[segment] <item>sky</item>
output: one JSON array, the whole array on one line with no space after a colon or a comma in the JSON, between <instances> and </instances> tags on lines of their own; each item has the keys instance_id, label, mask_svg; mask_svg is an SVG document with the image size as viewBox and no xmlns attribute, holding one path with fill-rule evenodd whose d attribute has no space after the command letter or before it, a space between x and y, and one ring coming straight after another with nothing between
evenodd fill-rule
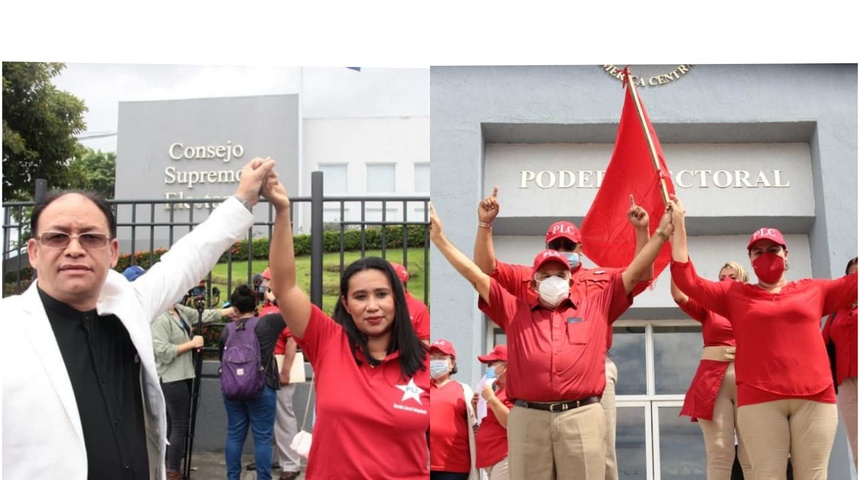
<instances>
[{"instance_id":1,"label":"sky","mask_svg":"<svg viewBox=\"0 0 860 480\"><path fill-rule=\"evenodd\" d=\"M342 67L298 67L251 65L188 65L100 63L70 63L53 82L57 87L83 100L89 110L84 114L88 130L79 136L83 146L104 151L116 151L118 107L119 102L301 93L303 118L315 118L428 116L430 111L429 100L429 68L386 68L360 67L360 71Z\"/></svg>"}]
</instances>

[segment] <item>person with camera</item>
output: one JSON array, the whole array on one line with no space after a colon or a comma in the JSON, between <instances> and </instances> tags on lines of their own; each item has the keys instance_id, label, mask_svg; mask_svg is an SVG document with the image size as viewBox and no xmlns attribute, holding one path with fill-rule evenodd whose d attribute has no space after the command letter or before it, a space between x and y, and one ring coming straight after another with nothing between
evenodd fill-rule
<instances>
[{"instance_id":1,"label":"person with camera","mask_svg":"<svg viewBox=\"0 0 860 480\"><path fill-rule=\"evenodd\" d=\"M197 323L199 315L198 310L179 304L171 306L154 320L151 327L157 374L160 380L165 400L168 419L167 428L168 441L167 454L167 480L184 480L180 468L184 456L189 428L192 386L195 370L190 351L204 347L204 340L200 333L192 331L193 326ZM201 322L205 324L219 321L224 317L235 317L233 308L204 310ZM122 273L131 283L146 272L140 266L130 266Z\"/></svg>"}]
</instances>

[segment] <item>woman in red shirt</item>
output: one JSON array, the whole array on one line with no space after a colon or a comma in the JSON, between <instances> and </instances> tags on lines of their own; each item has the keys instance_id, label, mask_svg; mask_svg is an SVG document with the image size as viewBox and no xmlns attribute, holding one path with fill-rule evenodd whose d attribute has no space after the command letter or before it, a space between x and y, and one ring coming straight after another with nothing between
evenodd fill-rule
<instances>
[{"instance_id":1,"label":"woman in red shirt","mask_svg":"<svg viewBox=\"0 0 860 480\"><path fill-rule=\"evenodd\" d=\"M471 478L477 480L477 472L475 468L475 440L473 428L475 424L475 416L471 405L472 391L468 385L452 380L451 375L457 373L456 354L454 346L448 340L438 339L430 345L430 372L431 378L430 403L430 480L466 480Z\"/></svg>"},{"instance_id":2,"label":"woman in red shirt","mask_svg":"<svg viewBox=\"0 0 860 480\"><path fill-rule=\"evenodd\" d=\"M411 323L402 286L388 261L375 257L367 257L350 264L343 273L340 284L340 297L331 318L312 304L306 294L297 286L290 202L285 189L277 179L268 179L262 190L277 212L270 248L271 287L285 321L313 367L316 397L314 429L305 478L309 480L332 479L427 480L430 391L427 348L418 338Z\"/></svg>"},{"instance_id":3,"label":"woman in red shirt","mask_svg":"<svg viewBox=\"0 0 860 480\"><path fill-rule=\"evenodd\" d=\"M692 421L697 421L703 433L707 456L707 480L730 480L735 454L734 442L736 429L737 403L734 362L736 341L729 320L703 307L685 294L672 281L671 288L673 298L682 310L693 319L701 323L704 346L702 358L686 395L680 415L690 416ZM719 270L719 280L747 283L749 273L739 264L730 260ZM752 478L752 471L743 442L738 434L738 445L737 456L746 478Z\"/></svg>"},{"instance_id":4,"label":"woman in red shirt","mask_svg":"<svg viewBox=\"0 0 860 480\"><path fill-rule=\"evenodd\" d=\"M826 480L828 463L837 425L836 398L825 346L819 329L821 318L827 313L848 307L857 300L857 273L834 280L808 279L788 282L784 276L789 252L782 234L775 228L762 228L753 233L747 248L758 282L754 284L735 282L712 282L698 276L688 258L683 206L676 196L671 195L674 229L672 240L672 278L682 291L706 308L730 319L737 344L735 365L738 396L738 427L751 461L754 479L785 479L785 465L790 453L795 480Z\"/></svg>"},{"instance_id":5,"label":"woman in red shirt","mask_svg":"<svg viewBox=\"0 0 860 480\"><path fill-rule=\"evenodd\" d=\"M836 365L837 405L843 421L852 451L855 469L857 469L857 409L858 387L857 383L858 369L858 342L857 301L848 308L840 310L829 317L822 332L825 343L834 343L836 353ZM858 258L856 257L849 261L846 267L845 274L856 274L858 270Z\"/></svg>"},{"instance_id":6,"label":"woman in red shirt","mask_svg":"<svg viewBox=\"0 0 860 480\"><path fill-rule=\"evenodd\" d=\"M486 417L481 419L476 435L476 467L484 469L489 480L509 480L508 459L507 420L513 404L507 397L505 390L507 355L507 345L497 345L489 354L477 357L480 362L488 365L488 370L492 369L496 379L492 385L484 385L482 391L473 395L473 408L477 409L478 396L482 397L487 406Z\"/></svg>"}]
</instances>

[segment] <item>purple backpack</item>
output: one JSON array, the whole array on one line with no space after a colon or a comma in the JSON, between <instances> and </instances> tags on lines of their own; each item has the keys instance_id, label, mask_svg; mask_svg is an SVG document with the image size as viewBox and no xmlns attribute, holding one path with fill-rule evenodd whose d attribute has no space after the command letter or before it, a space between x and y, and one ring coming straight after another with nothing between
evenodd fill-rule
<instances>
[{"instance_id":1,"label":"purple backpack","mask_svg":"<svg viewBox=\"0 0 860 480\"><path fill-rule=\"evenodd\" d=\"M259 397L265 385L266 376L264 367L261 363L260 345L255 330L259 318L255 316L250 318L243 322L237 321L227 324L228 335L224 347L219 374L222 391L227 398L234 401L255 399Z\"/></svg>"}]
</instances>

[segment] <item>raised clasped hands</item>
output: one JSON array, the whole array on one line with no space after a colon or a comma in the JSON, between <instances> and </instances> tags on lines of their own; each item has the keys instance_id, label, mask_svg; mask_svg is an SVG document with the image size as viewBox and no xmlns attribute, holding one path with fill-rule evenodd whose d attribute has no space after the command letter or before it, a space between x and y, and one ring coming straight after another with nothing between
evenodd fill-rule
<instances>
[{"instance_id":1,"label":"raised clasped hands","mask_svg":"<svg viewBox=\"0 0 860 480\"><path fill-rule=\"evenodd\" d=\"M274 172L275 161L268 157L265 159L257 157L246 164L242 169L239 184L237 188L236 195L250 206L254 206L258 203L259 197L267 180L278 175Z\"/></svg>"},{"instance_id":2,"label":"raised clasped hands","mask_svg":"<svg viewBox=\"0 0 860 480\"><path fill-rule=\"evenodd\" d=\"M265 182L263 183L261 192L264 197L274 206L277 211L290 206L290 201L286 190L276 174L274 174L266 178Z\"/></svg>"}]
</instances>

